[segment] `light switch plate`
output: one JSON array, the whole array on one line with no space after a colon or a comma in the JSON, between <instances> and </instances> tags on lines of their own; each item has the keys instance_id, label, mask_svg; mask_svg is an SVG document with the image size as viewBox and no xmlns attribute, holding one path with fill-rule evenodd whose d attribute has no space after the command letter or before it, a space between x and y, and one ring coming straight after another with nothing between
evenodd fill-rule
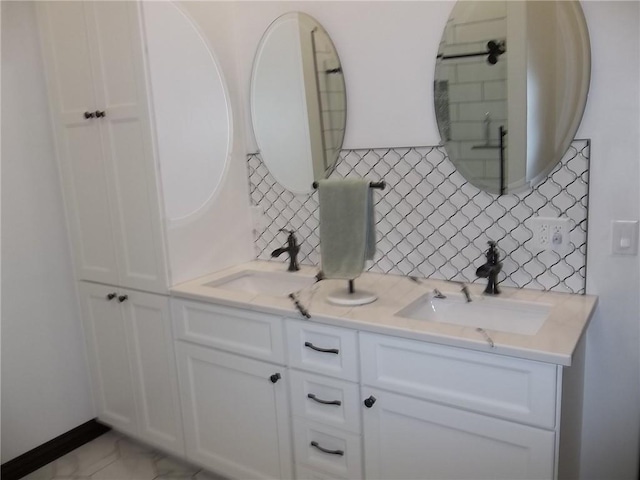
<instances>
[{"instance_id":1,"label":"light switch plate","mask_svg":"<svg viewBox=\"0 0 640 480\"><path fill-rule=\"evenodd\" d=\"M638 255L638 241L639 221L614 220L612 223L612 254L617 255Z\"/></svg>"}]
</instances>

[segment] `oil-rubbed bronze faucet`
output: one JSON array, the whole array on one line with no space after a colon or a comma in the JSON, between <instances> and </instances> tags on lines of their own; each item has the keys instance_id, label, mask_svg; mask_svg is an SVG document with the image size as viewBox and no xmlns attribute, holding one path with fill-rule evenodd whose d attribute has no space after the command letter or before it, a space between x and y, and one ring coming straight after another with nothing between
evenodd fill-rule
<instances>
[{"instance_id":1,"label":"oil-rubbed bronze faucet","mask_svg":"<svg viewBox=\"0 0 640 480\"><path fill-rule=\"evenodd\" d=\"M284 247L276 249L272 252L271 257L278 257L285 252L289 254L289 264L288 271L296 271L300 270L299 263L298 265L297 255L300 249L298 244L293 230L288 230L283 228L279 230L288 233L287 243Z\"/></svg>"},{"instance_id":2,"label":"oil-rubbed bronze faucet","mask_svg":"<svg viewBox=\"0 0 640 480\"><path fill-rule=\"evenodd\" d=\"M500 293L498 286L497 277L502 268L502 264L499 260L499 254L496 247L496 242L492 241L488 241L489 248L486 254L486 263L479 267L476 272L476 275L481 278L487 278L488 280L487 286L484 292L486 294L496 295Z\"/></svg>"}]
</instances>

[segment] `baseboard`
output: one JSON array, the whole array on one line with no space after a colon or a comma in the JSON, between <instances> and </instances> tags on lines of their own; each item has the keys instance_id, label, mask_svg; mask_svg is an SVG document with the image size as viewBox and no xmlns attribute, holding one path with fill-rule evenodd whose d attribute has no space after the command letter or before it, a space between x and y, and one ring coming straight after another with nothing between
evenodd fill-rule
<instances>
[{"instance_id":1,"label":"baseboard","mask_svg":"<svg viewBox=\"0 0 640 480\"><path fill-rule=\"evenodd\" d=\"M0 466L0 477L4 480L17 480L21 478L105 433L111 429L111 428L93 419L35 448L5 463Z\"/></svg>"}]
</instances>

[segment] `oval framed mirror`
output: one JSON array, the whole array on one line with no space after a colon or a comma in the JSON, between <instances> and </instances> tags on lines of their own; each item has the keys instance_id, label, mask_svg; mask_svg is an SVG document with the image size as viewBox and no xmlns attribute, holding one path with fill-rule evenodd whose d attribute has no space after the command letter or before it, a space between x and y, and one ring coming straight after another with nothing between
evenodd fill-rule
<instances>
[{"instance_id":1,"label":"oval framed mirror","mask_svg":"<svg viewBox=\"0 0 640 480\"><path fill-rule=\"evenodd\" d=\"M590 80L590 43L585 19L578 1L460 1L455 4L444 31L436 61L434 99L437 121L442 143L455 167L470 183L481 189L494 194L515 193L535 185L549 173L563 157L576 133L585 108Z\"/></svg>"},{"instance_id":2,"label":"oval framed mirror","mask_svg":"<svg viewBox=\"0 0 640 480\"><path fill-rule=\"evenodd\" d=\"M346 95L341 63L329 35L315 19L303 13L291 12L277 18L269 27L261 39L254 61L251 82L251 113L255 138L263 160L272 175L283 187L296 194L311 193L313 181L325 178L334 169L344 137L346 121Z\"/></svg>"}]
</instances>

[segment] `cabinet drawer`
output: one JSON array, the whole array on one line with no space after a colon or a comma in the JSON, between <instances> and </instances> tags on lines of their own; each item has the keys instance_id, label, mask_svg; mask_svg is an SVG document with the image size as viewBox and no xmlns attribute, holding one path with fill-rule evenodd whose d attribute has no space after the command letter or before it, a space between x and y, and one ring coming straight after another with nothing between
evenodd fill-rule
<instances>
[{"instance_id":1,"label":"cabinet drawer","mask_svg":"<svg viewBox=\"0 0 640 480\"><path fill-rule=\"evenodd\" d=\"M340 431L320 424L299 419L294 419L294 452L296 465L319 470L333 476L352 479L362 479L362 457L361 436Z\"/></svg>"},{"instance_id":2,"label":"cabinet drawer","mask_svg":"<svg viewBox=\"0 0 640 480\"><path fill-rule=\"evenodd\" d=\"M284 341L282 329L282 319L276 316L234 308L172 298L172 309L175 334L178 339L185 340L203 345L216 347L223 350L277 363L284 364Z\"/></svg>"},{"instance_id":3,"label":"cabinet drawer","mask_svg":"<svg viewBox=\"0 0 640 480\"><path fill-rule=\"evenodd\" d=\"M357 356L357 335L355 331L342 328L292 320L287 320L286 331L289 349L290 365L293 367L358 382Z\"/></svg>"},{"instance_id":4,"label":"cabinet drawer","mask_svg":"<svg viewBox=\"0 0 640 480\"><path fill-rule=\"evenodd\" d=\"M347 480L347 478L336 475L329 474L325 472L317 471L301 465L296 465L295 468L296 477L295 475L296 480Z\"/></svg>"},{"instance_id":5,"label":"cabinet drawer","mask_svg":"<svg viewBox=\"0 0 640 480\"><path fill-rule=\"evenodd\" d=\"M357 384L300 371L290 370L290 381L292 396L292 411L293 415L320 422L324 424L343 429L359 434L360 428L359 390Z\"/></svg>"},{"instance_id":6,"label":"cabinet drawer","mask_svg":"<svg viewBox=\"0 0 640 480\"><path fill-rule=\"evenodd\" d=\"M362 384L410 395L470 410L551 429L555 426L557 367L554 365L415 341L366 333L360 333Z\"/></svg>"}]
</instances>

